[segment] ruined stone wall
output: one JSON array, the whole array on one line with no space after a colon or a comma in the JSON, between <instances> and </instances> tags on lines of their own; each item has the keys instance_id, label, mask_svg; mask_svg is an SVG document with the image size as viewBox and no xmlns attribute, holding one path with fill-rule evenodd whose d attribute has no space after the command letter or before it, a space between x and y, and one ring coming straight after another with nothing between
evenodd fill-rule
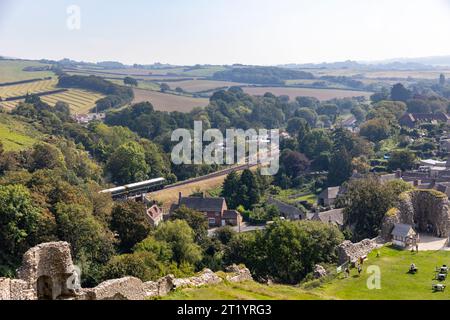
<instances>
[{"instance_id":1,"label":"ruined stone wall","mask_svg":"<svg viewBox=\"0 0 450 320\"><path fill-rule=\"evenodd\" d=\"M53 242L42 244L28 250L23 257L23 264L18 272L20 279L0 278L0 300L27 300L46 299L53 300L57 299L78 300L141 300L148 298L163 296L178 288L197 287L217 284L225 280L232 282L237 282L253 280L249 270L242 266L234 265L228 268L225 277L219 277L219 275L208 269L193 277L176 279L173 275L166 276L156 281L144 282L134 277L127 277L105 281L94 288L88 289L82 289L79 285L77 273L70 254L70 245L65 242Z\"/></svg>"},{"instance_id":2,"label":"ruined stone wall","mask_svg":"<svg viewBox=\"0 0 450 320\"><path fill-rule=\"evenodd\" d=\"M351 241L345 241L338 246L338 253L339 263L342 264L348 262L354 263L358 261L359 258L367 255L373 250L377 247L377 243L374 240L366 239L360 242L356 243L352 243Z\"/></svg>"}]
</instances>

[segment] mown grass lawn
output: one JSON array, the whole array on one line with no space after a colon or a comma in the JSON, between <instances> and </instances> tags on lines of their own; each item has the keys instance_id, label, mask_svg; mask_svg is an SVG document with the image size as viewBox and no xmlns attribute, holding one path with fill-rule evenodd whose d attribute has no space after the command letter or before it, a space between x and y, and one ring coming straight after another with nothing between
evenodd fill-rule
<instances>
[{"instance_id":1,"label":"mown grass lawn","mask_svg":"<svg viewBox=\"0 0 450 320\"><path fill-rule=\"evenodd\" d=\"M274 300L307 300L326 299L349 300L417 300L450 299L450 287L445 292L432 292L432 283L440 283L434 277L434 271L437 266L450 265L450 251L426 251L415 253L385 247L380 250L379 258L376 251L372 252L364 264L363 271L360 277L353 268L348 279L342 273L334 279L317 287L310 289L306 286L266 285L254 282L236 283L224 283L214 286L177 290L164 299L181 300L245 300L249 299ZM367 274L367 266L378 266L381 272L381 288L370 290L367 285L367 281L372 274ZM409 267L414 262L420 271L414 275L408 273ZM442 283L450 286L450 279Z\"/></svg>"},{"instance_id":2,"label":"mown grass lawn","mask_svg":"<svg viewBox=\"0 0 450 320\"><path fill-rule=\"evenodd\" d=\"M363 273L358 277L357 271L353 269L349 278L345 278L342 273L337 278L317 289L317 294L333 297L337 299L380 299L384 300L421 299L429 300L432 299L450 299L450 288L444 292L432 292L432 283L440 283L434 279L435 275L434 271L437 266L450 265L450 251L424 251L417 253L413 253L392 248L385 247L380 250L380 257L377 257L376 251L371 253L368 260L364 264ZM367 267L371 265L378 266L381 272L381 289L376 289L370 290L367 285L367 281L371 275L367 273ZM407 273L412 262L419 268L419 272L415 275ZM449 285L450 279L441 283Z\"/></svg>"},{"instance_id":3,"label":"mown grass lawn","mask_svg":"<svg viewBox=\"0 0 450 320\"><path fill-rule=\"evenodd\" d=\"M321 298L313 293L304 291L297 287L280 285L273 285L269 286L250 281L249 282L237 283L224 283L214 286L195 288L190 288L176 291L163 299L169 300L316 300Z\"/></svg>"}]
</instances>

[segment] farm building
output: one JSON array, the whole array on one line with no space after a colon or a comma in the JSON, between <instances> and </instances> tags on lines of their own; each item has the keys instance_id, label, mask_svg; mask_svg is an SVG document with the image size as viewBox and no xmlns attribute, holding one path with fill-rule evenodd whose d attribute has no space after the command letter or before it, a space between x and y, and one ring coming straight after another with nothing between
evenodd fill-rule
<instances>
[{"instance_id":1,"label":"farm building","mask_svg":"<svg viewBox=\"0 0 450 320\"><path fill-rule=\"evenodd\" d=\"M327 207L332 206L335 202L341 190L341 187L330 187L325 189L320 193L319 198L319 205L325 206Z\"/></svg>"},{"instance_id":2,"label":"farm building","mask_svg":"<svg viewBox=\"0 0 450 320\"><path fill-rule=\"evenodd\" d=\"M219 197L217 198L209 198L204 196L198 197L183 197L180 192L178 203L171 206L170 210L170 214L182 206L204 213L208 220L208 224L210 228L220 227L226 225L237 226L241 224L242 218L239 212L235 210L228 210L227 204L224 198Z\"/></svg>"}]
</instances>

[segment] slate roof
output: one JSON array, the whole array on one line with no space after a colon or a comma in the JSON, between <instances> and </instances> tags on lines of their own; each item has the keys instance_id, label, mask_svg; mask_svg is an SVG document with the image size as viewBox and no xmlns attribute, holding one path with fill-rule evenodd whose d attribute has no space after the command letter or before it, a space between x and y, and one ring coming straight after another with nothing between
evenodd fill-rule
<instances>
[{"instance_id":1,"label":"slate roof","mask_svg":"<svg viewBox=\"0 0 450 320\"><path fill-rule=\"evenodd\" d=\"M311 220L316 221L320 221L326 223L332 223L341 226L343 225L344 217L343 213L343 209L334 209L332 210L316 213L312 216Z\"/></svg>"},{"instance_id":2,"label":"slate roof","mask_svg":"<svg viewBox=\"0 0 450 320\"><path fill-rule=\"evenodd\" d=\"M219 198L197 197L182 197L179 202L179 206L185 206L188 208L193 209L197 211L204 212L222 212L222 208L226 208L225 198Z\"/></svg>"},{"instance_id":3,"label":"slate roof","mask_svg":"<svg viewBox=\"0 0 450 320\"><path fill-rule=\"evenodd\" d=\"M405 224L396 224L395 223L394 228L391 234L394 236L403 237L403 238L415 233L411 225Z\"/></svg>"},{"instance_id":4,"label":"slate roof","mask_svg":"<svg viewBox=\"0 0 450 320\"><path fill-rule=\"evenodd\" d=\"M304 213L298 208L292 205L290 205L278 200L271 197L269 197L268 202L268 204L275 205L278 209L287 219L294 220L300 219L304 218Z\"/></svg>"},{"instance_id":5,"label":"slate roof","mask_svg":"<svg viewBox=\"0 0 450 320\"><path fill-rule=\"evenodd\" d=\"M237 219L240 214L238 211L234 210L225 210L223 213L223 219Z\"/></svg>"}]
</instances>

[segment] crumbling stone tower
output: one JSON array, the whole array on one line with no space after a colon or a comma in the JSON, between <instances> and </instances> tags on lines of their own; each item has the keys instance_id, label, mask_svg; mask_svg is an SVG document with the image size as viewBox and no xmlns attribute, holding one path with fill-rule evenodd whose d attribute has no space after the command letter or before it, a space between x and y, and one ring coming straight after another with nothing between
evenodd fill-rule
<instances>
[{"instance_id":1,"label":"crumbling stone tower","mask_svg":"<svg viewBox=\"0 0 450 320\"><path fill-rule=\"evenodd\" d=\"M51 300L72 298L76 296L76 291L80 289L79 277L73 264L71 255L70 246L67 242L51 242L39 245L28 250L23 257L22 267L18 271L18 278L28 283L29 289L34 290L37 299Z\"/></svg>"}]
</instances>

